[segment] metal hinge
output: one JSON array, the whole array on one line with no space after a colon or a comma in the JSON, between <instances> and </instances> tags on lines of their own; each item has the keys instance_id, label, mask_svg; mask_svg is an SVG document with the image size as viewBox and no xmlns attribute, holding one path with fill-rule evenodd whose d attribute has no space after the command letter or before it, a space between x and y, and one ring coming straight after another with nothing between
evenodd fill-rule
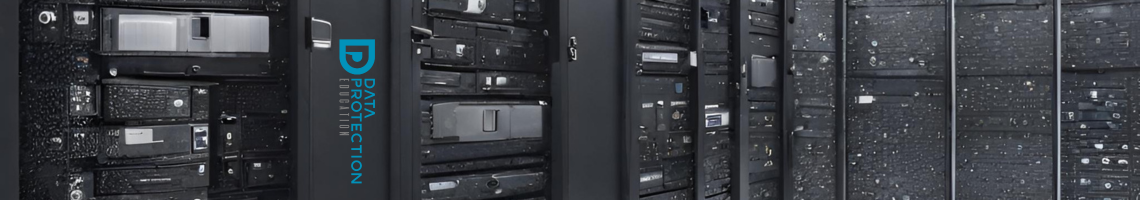
<instances>
[{"instance_id":1,"label":"metal hinge","mask_svg":"<svg viewBox=\"0 0 1140 200\"><path fill-rule=\"evenodd\" d=\"M574 61L578 60L577 45L577 40L575 36L571 36L569 40L569 50L568 48L569 56L569 61Z\"/></svg>"}]
</instances>

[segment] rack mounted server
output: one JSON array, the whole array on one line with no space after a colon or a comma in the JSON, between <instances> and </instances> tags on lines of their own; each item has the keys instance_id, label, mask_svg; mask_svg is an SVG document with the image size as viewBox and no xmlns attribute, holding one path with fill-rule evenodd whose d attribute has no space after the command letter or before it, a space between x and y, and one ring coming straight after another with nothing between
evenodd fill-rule
<instances>
[{"instance_id":1,"label":"rack mounted server","mask_svg":"<svg viewBox=\"0 0 1140 200\"><path fill-rule=\"evenodd\" d=\"M288 40L287 4L256 1L191 1L185 2L125 1L72 2L68 1L22 1L20 5L20 85L20 196L24 199L203 199L210 198L281 199L288 198L294 170L290 139L296 134L285 120L290 116L288 52L283 50Z\"/></svg>"},{"instance_id":2,"label":"rack mounted server","mask_svg":"<svg viewBox=\"0 0 1140 200\"><path fill-rule=\"evenodd\" d=\"M550 197L551 171L551 122L552 87L559 87L551 81L555 57L551 34L556 29L558 3L554 1L510 0L432 0L412 2L411 24L413 57L409 70L413 76L420 115L418 147L422 155L415 164L419 175L408 180L415 180L420 187L411 199L544 199Z\"/></svg>"}]
</instances>

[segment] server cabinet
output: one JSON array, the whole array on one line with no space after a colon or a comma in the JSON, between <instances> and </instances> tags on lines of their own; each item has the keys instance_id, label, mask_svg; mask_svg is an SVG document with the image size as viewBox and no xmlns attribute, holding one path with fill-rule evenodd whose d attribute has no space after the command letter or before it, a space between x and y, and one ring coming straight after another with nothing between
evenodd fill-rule
<instances>
[{"instance_id":1,"label":"server cabinet","mask_svg":"<svg viewBox=\"0 0 1140 200\"><path fill-rule=\"evenodd\" d=\"M699 139L698 127L704 128L701 103L699 94L694 94L705 72L698 69L702 57L699 51L702 23L701 1L627 1L622 4L622 30L621 48L623 93L624 117L623 130L620 134L624 135L623 170L622 199L700 199L705 197L705 183L703 159L699 159L704 146Z\"/></svg>"},{"instance_id":2,"label":"server cabinet","mask_svg":"<svg viewBox=\"0 0 1140 200\"><path fill-rule=\"evenodd\" d=\"M1128 54L1136 51L1126 43L1134 37L1123 32L1131 32L1136 16L1135 9L1137 1L1125 1L1109 4L1091 1L1062 1L1059 15L1062 19L1060 42L1061 73L1060 108L1059 115L1062 133L1060 163L1060 175L1061 199L1135 199L1140 193L1134 185L1136 178L1135 134L1131 134L1135 128L1136 113L1131 108L1135 108L1136 64Z\"/></svg>"},{"instance_id":3,"label":"server cabinet","mask_svg":"<svg viewBox=\"0 0 1140 200\"><path fill-rule=\"evenodd\" d=\"M843 109L843 71L839 64L843 63L840 48L841 27L836 24L842 24L840 1L820 0L798 0L794 2L795 12L790 22L790 44L789 60L792 66L788 69L790 75L787 88L792 89L785 96L783 105L788 107L789 112L784 112L788 122L785 126L790 134L787 147L789 168L791 178L784 190L787 197L793 199L843 199L845 183L842 179L845 168L840 167L844 161L845 140Z\"/></svg>"},{"instance_id":4,"label":"server cabinet","mask_svg":"<svg viewBox=\"0 0 1140 200\"><path fill-rule=\"evenodd\" d=\"M395 48L397 59L406 59L393 66L393 89L400 92L394 104L396 124L397 170L392 174L399 174L393 193L395 199L554 199L558 188L564 188L565 154L566 70L565 16L566 2L552 1L473 0L432 0L428 1L392 1L408 11L395 12L394 27L403 31L392 36Z\"/></svg>"},{"instance_id":5,"label":"server cabinet","mask_svg":"<svg viewBox=\"0 0 1140 200\"><path fill-rule=\"evenodd\" d=\"M846 14L843 20L846 37L842 45L845 94L843 98L846 142L844 167L847 174L844 178L846 199L952 199L951 143L954 137L951 127L953 104L950 62L950 10L946 1L852 1L843 3Z\"/></svg>"},{"instance_id":6,"label":"server cabinet","mask_svg":"<svg viewBox=\"0 0 1140 200\"><path fill-rule=\"evenodd\" d=\"M1060 5L1053 1L1023 1L1013 2L991 1L956 1L954 5L956 22L953 28L957 37L954 45L956 90L956 173L955 195L959 198L1016 198L1055 199L1059 197L1058 184L1061 176L1058 172L1060 127L1058 123L1060 76L1057 38L1060 34L1056 8Z\"/></svg>"},{"instance_id":7,"label":"server cabinet","mask_svg":"<svg viewBox=\"0 0 1140 200\"><path fill-rule=\"evenodd\" d=\"M281 199L294 197L297 127L290 120L295 118L299 94L294 89L297 69L291 49L294 30L291 2L233 1L197 1L177 2L155 1L20 1L18 13L20 46L17 83L20 109L18 130L20 153L20 197L24 199L104 199L211 198Z\"/></svg>"},{"instance_id":8,"label":"server cabinet","mask_svg":"<svg viewBox=\"0 0 1140 200\"><path fill-rule=\"evenodd\" d=\"M783 60L784 44L783 3L775 1L653 1L623 1L622 6L622 72L624 111L623 136L622 199L778 199L780 166L776 164L783 151L779 127L783 126L777 117L782 88Z\"/></svg>"},{"instance_id":9,"label":"server cabinet","mask_svg":"<svg viewBox=\"0 0 1140 200\"><path fill-rule=\"evenodd\" d=\"M788 88L790 63L786 57L791 48L789 38L791 32L788 19L795 13L790 1L735 1L733 19L742 19L734 25L733 32L737 37L732 49L737 52L733 58L745 66L740 71L729 70L739 74L740 90L731 94L739 104L737 111L741 117L736 123L736 129L745 134L737 137L736 145L740 146L735 167L733 176L741 180L733 182L734 199L750 199L757 200L786 198L785 188L790 177L786 175L792 170L788 166L787 147L789 137L786 130Z\"/></svg>"}]
</instances>

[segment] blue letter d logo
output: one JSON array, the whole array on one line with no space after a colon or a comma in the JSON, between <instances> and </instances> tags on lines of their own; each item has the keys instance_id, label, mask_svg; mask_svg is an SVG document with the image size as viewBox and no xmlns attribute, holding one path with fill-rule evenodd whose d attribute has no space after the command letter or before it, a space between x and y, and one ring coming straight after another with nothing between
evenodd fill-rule
<instances>
[{"instance_id":1,"label":"blue letter d logo","mask_svg":"<svg viewBox=\"0 0 1140 200\"><path fill-rule=\"evenodd\" d=\"M375 41L372 39L339 39L340 61L343 69L344 69L349 73L355 75L363 74L369 71L373 65L375 58L374 59L375 51ZM367 52L368 56L364 57L362 52L357 51L351 52L346 49L347 46L367 46ZM363 67L353 67L345 56L350 56L353 64L359 62L366 58L367 60Z\"/></svg>"}]
</instances>

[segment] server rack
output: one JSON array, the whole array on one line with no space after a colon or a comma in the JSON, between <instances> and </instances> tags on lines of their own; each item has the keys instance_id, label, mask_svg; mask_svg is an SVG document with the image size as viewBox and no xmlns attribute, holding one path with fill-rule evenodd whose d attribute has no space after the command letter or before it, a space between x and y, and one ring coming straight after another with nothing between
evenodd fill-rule
<instances>
[{"instance_id":1,"label":"server rack","mask_svg":"<svg viewBox=\"0 0 1140 200\"><path fill-rule=\"evenodd\" d=\"M789 22L791 34L788 35L790 49L789 86L785 86L785 91L791 91L784 100L789 111L783 112L788 116L786 132L789 132L788 154L790 177L786 179L785 193L792 199L845 199L844 167L839 167L845 158L845 151L844 112L843 105L844 91L842 78L844 74L843 61L843 24L844 1L814 0L798 0L793 3L796 10Z\"/></svg>"},{"instance_id":2,"label":"server rack","mask_svg":"<svg viewBox=\"0 0 1140 200\"><path fill-rule=\"evenodd\" d=\"M740 114L740 124L736 124L736 130L744 134L737 137L735 143L740 149L735 151L737 155L733 176L742 180L733 179L732 199L783 199L786 194L782 189L788 185L784 180L790 180L786 173L790 172L788 152L787 117L784 113L791 107L788 100L789 70L791 65L788 59L791 46L787 38L792 34L787 16L793 16L792 1L734 1L737 12L732 19L742 19L733 26L734 45L734 61L741 65L741 70L731 70L730 74L741 74L733 81L739 84L740 91L731 92L738 104L737 110Z\"/></svg>"},{"instance_id":3,"label":"server rack","mask_svg":"<svg viewBox=\"0 0 1140 200\"><path fill-rule=\"evenodd\" d=\"M565 39L567 1L453 1L437 0L433 1L393 1L396 11L392 40L397 46L393 77L393 91L401 91L393 105L394 132L393 157L398 158L392 169L398 183L412 184L393 184L392 197L398 199L506 198L562 199L566 194L566 149L568 134L566 127L567 60L571 60L570 49L574 43ZM480 131L495 137L490 139L473 133ZM463 115L471 110L483 110L477 115Z\"/></svg>"},{"instance_id":4,"label":"server rack","mask_svg":"<svg viewBox=\"0 0 1140 200\"><path fill-rule=\"evenodd\" d=\"M17 69L20 102L18 133L21 151L20 165L21 197L32 199L199 198L288 198L296 190L291 184L296 175L295 138L297 130L290 121L295 116L288 111L296 109L297 94L290 89L296 68L289 49L294 27L287 23L291 4L285 2L235 1L224 3L205 1L169 2L141 1L21 1L18 13L19 28L22 48ZM52 181L65 181L71 184L62 186Z\"/></svg>"},{"instance_id":5,"label":"server rack","mask_svg":"<svg viewBox=\"0 0 1140 200\"><path fill-rule=\"evenodd\" d=\"M956 197L966 199L1008 196L1022 198L1059 199L1060 124L1057 115L1059 107L1059 62L1056 38L1060 37L1057 22L1056 8L1060 5L1052 1L1027 1L1014 3L991 1L957 1L955 5L955 30L956 84L956 158ZM1018 185L1022 182L1033 183L1034 187L1001 186L996 184ZM994 123L997 118L1021 123ZM1023 173L1011 174L1002 171L1015 169ZM1005 99L999 103L985 98ZM998 194L994 189L1006 191ZM991 41L1003 41L1008 43L995 43ZM996 182L982 180L1001 180Z\"/></svg>"},{"instance_id":6,"label":"server rack","mask_svg":"<svg viewBox=\"0 0 1140 200\"><path fill-rule=\"evenodd\" d=\"M328 47L314 47L314 41L321 40L332 43L332 32L317 33L312 29L315 21L334 21L342 25L324 31L336 30L336 38L364 38L387 37L385 33L376 30L387 30L385 22L378 26L371 24L371 19L388 19L386 14L378 14L374 9L388 9L387 2L357 1L337 1L311 5L307 0L292 1L224 1L229 4L210 4L223 1L182 1L177 2L161 1L45 1L41 2L96 7L111 4L116 8L149 9L176 12L195 10L182 10L189 7L198 11L213 11L223 13L257 13L256 10L274 8L273 15L283 20L274 22L275 47L274 51L287 59L277 65L284 70L279 83L290 86L287 97L267 99L290 101L288 108L279 111L290 115L284 119L273 118L274 123L283 122L288 125L282 131L290 133L289 152L277 155L291 157L290 164L274 163L263 163L289 168L296 171L282 176L294 178L292 183L275 186L288 188L274 193L303 199L338 197L387 196L387 166L387 150L379 149L363 160L378 169L364 179L375 188L361 189L366 186L349 186L346 181L327 180L334 175L340 175L344 168L343 158L324 158L311 155L330 152L334 149L340 150L339 138L331 135L307 134L328 131L327 120L309 115L320 115L331 109L323 108L336 100L320 89L336 87L327 80L343 75L321 68L333 64L337 59L334 51L322 50ZM6 18L2 31L5 44L4 60L13 62L12 66L18 66L17 54L19 21L15 20L26 16L19 11L18 1L5 1L12 4L4 8L12 10ZM5 73L13 83L3 85L12 94L4 100L14 100L26 95L16 90L20 75L18 67L11 67L12 73ZM9 127L16 129L20 128L15 117L19 112L16 102L5 102L5 113L13 114L12 119L4 118L4 123L13 123ZM12 151L4 151L4 159L15 168L3 170L13 173L12 177L18 177L16 168L20 162L16 157L8 158L10 152L13 157L19 152L14 143ZM194 75L209 75L230 76L237 72L216 68L207 68ZM20 197L19 187L5 185L2 190L4 195L12 195L11 200ZM374 60L378 63L387 63L387 48L381 48ZM122 76L137 75L148 75L146 71L132 71L126 69L138 66L123 66ZM253 2L263 2L271 5L251 8L227 8ZM279 198L266 196L260 197L252 196L247 193L234 193L229 197L258 199ZM388 141L384 135L377 134L369 146ZM250 113L230 115L242 122L241 116L262 116L266 113ZM19 134L5 134L6 141L19 142ZM61 21L69 22L71 14L58 13ZM376 132L381 132L386 123L371 123L378 126ZM138 170L130 168L106 168L106 170ZM148 198L160 198L149 194L135 197ZM386 39L376 41L381 46L386 46ZM253 117L252 121L265 121L266 118ZM237 125L218 125L215 130L228 126L241 126ZM387 71L373 70L380 72L366 75L385 74ZM386 98L380 98L379 103L386 105ZM379 91L381 97L387 96L387 91ZM369 20L357 18L362 16L371 16ZM18 179L7 179L14 185ZM251 184L250 187L267 188ZM208 64L211 60L199 60ZM386 82L379 87L387 88ZM313 16L326 17L321 20ZM189 192L185 195L199 195ZM34 21L23 20L29 24ZM282 39L287 42L275 42ZM219 136L213 138L222 141ZM218 145L223 142L211 142ZM311 184L318 181L323 184Z\"/></svg>"},{"instance_id":7,"label":"server rack","mask_svg":"<svg viewBox=\"0 0 1140 200\"><path fill-rule=\"evenodd\" d=\"M1110 1L1104 2L1082 1L1060 1L1056 10L1059 24L1058 32L1065 33L1058 37L1059 87L1060 109L1058 113L1061 135L1059 146L1063 150L1059 157L1060 175L1060 199L1133 199L1139 194L1137 188L1132 186L1135 182L1136 156L1133 146L1137 137L1129 132L1136 129L1134 112L1121 112L1119 108L1134 108L1136 63L1129 56L1121 56L1135 51L1132 47L1117 41L1129 41L1133 36L1122 32L1128 32L1136 14L1130 10L1136 5L1136 1Z\"/></svg>"},{"instance_id":8,"label":"server rack","mask_svg":"<svg viewBox=\"0 0 1140 200\"><path fill-rule=\"evenodd\" d=\"M779 116L762 114L782 112L780 103L788 103L780 93L790 86L782 76L790 62L785 61L786 49L790 49L790 40L779 39L789 34L782 16L792 13L793 5L778 1L668 1L679 7L691 8L695 16L690 23L685 17L673 20L696 28L679 30L644 28L646 18L657 1L623 1L622 6L622 31L623 59L624 105L623 158L621 193L624 199L680 198L685 199L725 198L734 199L768 199L779 198L779 182L769 181L760 185L753 185L754 181L788 178L779 174L783 167L776 163L782 163L786 137L778 135L783 124ZM663 160L666 165L671 165L664 157L678 156L668 151L658 152L650 147L655 129L646 122L645 107L652 107L654 103L643 92L649 88L642 79L659 79L663 77L678 79L672 81L678 91L677 101L687 101L689 117L672 119L686 121L673 123L694 124L692 160L696 161L693 172L692 183L680 183L663 193L650 187L647 193L642 192L653 179L684 175L670 174L670 166L665 166L663 175L656 176L643 165L648 157L650 161ZM689 34L693 40L669 40L683 48L669 51L682 69L653 68L644 56L653 51L643 50L649 44L661 44L654 35L646 35L645 29L661 34ZM726 109L728 127L706 126L725 122L715 121L717 111L713 109ZM749 82L753 75L763 76L766 83L756 83L763 86L752 87ZM765 166L778 171L759 171L764 163L778 166ZM753 136L752 127L770 136ZM670 130L669 134L687 134L685 129ZM723 59L715 56L728 54L727 63ZM682 88L696 95L683 95ZM760 59L764 67L758 67L755 59ZM726 85L728 91L724 91L716 85ZM751 156L759 148L762 155ZM681 154L681 160L688 160L687 154ZM758 144L751 137L761 137ZM695 186L695 190L686 189L687 185ZM720 47L726 39L729 44ZM727 34L727 39L717 34ZM677 179L687 182L686 178Z\"/></svg>"},{"instance_id":9,"label":"server rack","mask_svg":"<svg viewBox=\"0 0 1140 200\"><path fill-rule=\"evenodd\" d=\"M843 18L845 40L841 47L845 53L843 66L846 91L844 101L846 137L843 167L848 174L842 178L846 184L844 196L850 199L951 199L952 174L951 152L953 113L951 74L950 36L948 2L944 1L848 1L841 4L846 13Z\"/></svg>"},{"instance_id":10,"label":"server rack","mask_svg":"<svg viewBox=\"0 0 1140 200\"><path fill-rule=\"evenodd\" d=\"M698 122L704 112L701 95L704 70L698 60L703 53L700 48L701 1L623 1L622 10L622 57L623 107L623 145L625 149L623 156L623 180L622 199L693 199L704 198L705 171L700 168L704 151L704 125ZM658 39L678 48L665 52L673 57L666 68L672 76L652 77L642 77L643 54L638 46L645 37L650 43L657 32L663 35L668 34L669 40ZM679 16L667 19L649 19L671 24L675 27L662 27L642 28L648 25L642 11L643 3L659 3L674 6L672 15ZM663 82L664 90L661 95L644 99L647 95L642 93L645 82L640 80ZM661 153L654 147L658 138L653 135L663 131L674 144L658 144L664 148L677 148ZM670 114L671 118L659 118L655 115L643 116L656 108ZM645 170L644 162L658 163L655 170ZM662 153L674 158L673 163L662 162ZM665 182L674 182L667 189ZM671 137L678 134L678 138Z\"/></svg>"}]
</instances>

